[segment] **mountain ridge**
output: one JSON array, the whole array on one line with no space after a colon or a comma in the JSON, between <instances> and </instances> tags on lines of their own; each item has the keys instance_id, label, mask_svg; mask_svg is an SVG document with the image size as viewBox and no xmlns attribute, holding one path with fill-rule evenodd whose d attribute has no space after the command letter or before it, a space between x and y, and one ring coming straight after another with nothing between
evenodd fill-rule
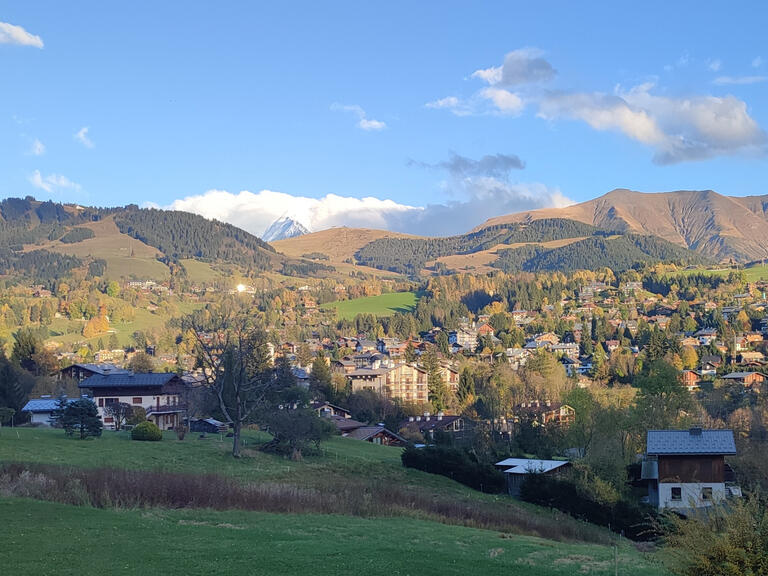
<instances>
[{"instance_id":1,"label":"mountain ridge","mask_svg":"<svg viewBox=\"0 0 768 576\"><path fill-rule=\"evenodd\" d=\"M720 261L732 260L746 262L768 257L768 243L761 240L768 237L768 196L728 197L711 190L684 190L668 192L646 193L619 188L597 198L562 208L547 208L508 214L492 218L472 229L477 231L493 226L554 218L573 220L600 228L619 232L652 235Z\"/></svg>"}]
</instances>

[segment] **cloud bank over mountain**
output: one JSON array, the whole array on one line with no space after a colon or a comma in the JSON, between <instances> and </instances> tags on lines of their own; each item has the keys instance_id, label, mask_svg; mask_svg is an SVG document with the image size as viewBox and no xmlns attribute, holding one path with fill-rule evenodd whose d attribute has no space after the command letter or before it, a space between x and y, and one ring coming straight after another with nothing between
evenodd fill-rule
<instances>
[{"instance_id":1,"label":"cloud bank over mountain","mask_svg":"<svg viewBox=\"0 0 768 576\"><path fill-rule=\"evenodd\" d=\"M572 202L559 191L537 183L511 185L493 177L483 176L464 183L469 193L447 202L420 206L401 204L391 200L372 197L359 198L329 194L319 199L267 190L256 192L246 190L234 193L223 190L209 190L203 194L186 197L175 201L166 208L191 212L233 224L257 235L261 236L276 219L287 216L300 223L312 232L339 226L374 228L423 235L446 235L462 233L493 216L510 212L553 206L564 206Z\"/></svg>"}]
</instances>

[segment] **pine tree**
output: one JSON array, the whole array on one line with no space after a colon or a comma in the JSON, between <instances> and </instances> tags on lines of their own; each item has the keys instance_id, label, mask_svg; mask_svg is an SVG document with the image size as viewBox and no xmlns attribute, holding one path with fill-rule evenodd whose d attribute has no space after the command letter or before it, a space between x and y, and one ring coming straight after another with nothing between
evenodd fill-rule
<instances>
[{"instance_id":1,"label":"pine tree","mask_svg":"<svg viewBox=\"0 0 768 576\"><path fill-rule=\"evenodd\" d=\"M77 432L80 439L84 439L90 436L100 436L102 431L103 425L98 413L98 409L92 401L87 399L80 399L69 404L64 411L60 420L61 424L67 435L72 436Z\"/></svg>"},{"instance_id":2,"label":"pine tree","mask_svg":"<svg viewBox=\"0 0 768 576\"><path fill-rule=\"evenodd\" d=\"M442 411L447 407L449 399L447 387L443 379L441 368L437 352L435 347L430 346L422 357L423 366L427 373L428 393L430 402L436 411Z\"/></svg>"}]
</instances>

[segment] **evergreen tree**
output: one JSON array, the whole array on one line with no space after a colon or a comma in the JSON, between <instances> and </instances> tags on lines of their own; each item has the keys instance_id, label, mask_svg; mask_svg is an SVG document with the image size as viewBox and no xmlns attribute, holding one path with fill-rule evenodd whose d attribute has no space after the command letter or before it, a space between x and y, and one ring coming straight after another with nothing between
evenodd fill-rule
<instances>
[{"instance_id":1,"label":"evergreen tree","mask_svg":"<svg viewBox=\"0 0 768 576\"><path fill-rule=\"evenodd\" d=\"M310 390L322 396L329 401L333 401L333 396L332 375L328 364L324 355L320 351L312 363L312 370L310 376Z\"/></svg>"},{"instance_id":2,"label":"evergreen tree","mask_svg":"<svg viewBox=\"0 0 768 576\"><path fill-rule=\"evenodd\" d=\"M475 396L475 384L471 369L466 365L462 370L460 374L458 389L457 394L459 402L464 406L470 403Z\"/></svg>"},{"instance_id":3,"label":"evergreen tree","mask_svg":"<svg viewBox=\"0 0 768 576\"><path fill-rule=\"evenodd\" d=\"M67 435L72 436L77 432L80 439L84 439L90 436L100 436L102 431L103 425L98 413L98 409L92 401L87 399L81 399L68 404L61 417L60 422Z\"/></svg>"},{"instance_id":4,"label":"evergreen tree","mask_svg":"<svg viewBox=\"0 0 768 576\"><path fill-rule=\"evenodd\" d=\"M426 352L422 355L422 364L427 373L428 393L430 401L436 411L442 411L447 407L449 400L449 396L448 389L443 379L439 358L435 347L430 346Z\"/></svg>"}]
</instances>

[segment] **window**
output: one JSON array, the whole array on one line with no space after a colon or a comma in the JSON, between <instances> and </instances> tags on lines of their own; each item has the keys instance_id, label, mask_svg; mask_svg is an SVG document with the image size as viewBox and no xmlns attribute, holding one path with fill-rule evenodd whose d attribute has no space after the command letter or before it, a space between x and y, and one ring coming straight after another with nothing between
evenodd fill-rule
<instances>
[{"instance_id":1,"label":"window","mask_svg":"<svg viewBox=\"0 0 768 576\"><path fill-rule=\"evenodd\" d=\"M671 490L671 500L674 501L681 501L682 499L682 488L680 487L672 487Z\"/></svg>"},{"instance_id":2,"label":"window","mask_svg":"<svg viewBox=\"0 0 768 576\"><path fill-rule=\"evenodd\" d=\"M141 404L142 402L142 398L140 397L133 397L132 399L132 403L135 404Z\"/></svg>"},{"instance_id":3,"label":"window","mask_svg":"<svg viewBox=\"0 0 768 576\"><path fill-rule=\"evenodd\" d=\"M104 419L104 423L113 423L114 421L113 417L105 417Z\"/></svg>"},{"instance_id":4,"label":"window","mask_svg":"<svg viewBox=\"0 0 768 576\"><path fill-rule=\"evenodd\" d=\"M713 491L712 487L703 487L701 491L701 499L705 501L712 501Z\"/></svg>"},{"instance_id":5,"label":"window","mask_svg":"<svg viewBox=\"0 0 768 576\"><path fill-rule=\"evenodd\" d=\"M103 407L104 405L104 400L103 398L99 398L98 401L98 405L99 407Z\"/></svg>"}]
</instances>

